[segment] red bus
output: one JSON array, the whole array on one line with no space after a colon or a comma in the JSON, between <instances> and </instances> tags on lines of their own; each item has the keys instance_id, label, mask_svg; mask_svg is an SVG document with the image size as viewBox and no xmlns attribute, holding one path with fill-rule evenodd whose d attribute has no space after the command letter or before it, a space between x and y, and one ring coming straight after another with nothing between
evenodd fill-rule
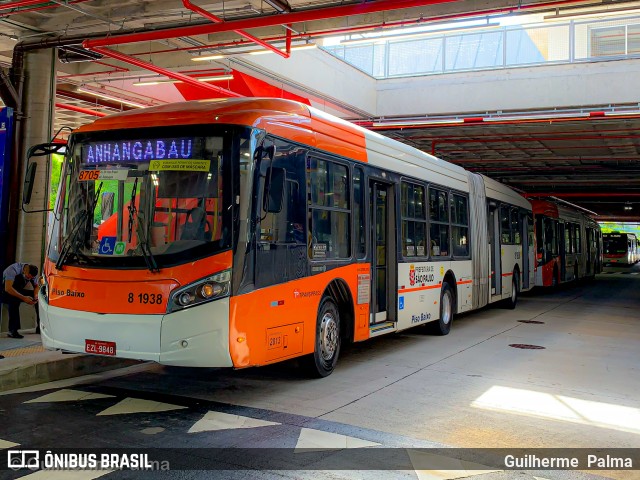
<instances>
[{"instance_id":1,"label":"red bus","mask_svg":"<svg viewBox=\"0 0 640 480\"><path fill-rule=\"evenodd\" d=\"M543 200L531 200L534 216L536 239L536 286L555 286L560 283L578 280L584 278L591 278L602 271L603 260L602 255L602 234L598 223L589 216L578 210L554 202Z\"/></svg>"}]
</instances>

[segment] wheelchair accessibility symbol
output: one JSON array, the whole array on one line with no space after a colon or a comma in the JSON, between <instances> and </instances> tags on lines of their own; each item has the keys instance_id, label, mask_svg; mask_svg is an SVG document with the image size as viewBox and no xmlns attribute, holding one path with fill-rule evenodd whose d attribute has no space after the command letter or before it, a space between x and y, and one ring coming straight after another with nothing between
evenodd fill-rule
<instances>
[{"instance_id":1,"label":"wheelchair accessibility symbol","mask_svg":"<svg viewBox=\"0 0 640 480\"><path fill-rule=\"evenodd\" d=\"M99 246L98 253L102 255L114 255L114 249L117 239L115 236L111 237L106 237L106 236L101 239Z\"/></svg>"}]
</instances>

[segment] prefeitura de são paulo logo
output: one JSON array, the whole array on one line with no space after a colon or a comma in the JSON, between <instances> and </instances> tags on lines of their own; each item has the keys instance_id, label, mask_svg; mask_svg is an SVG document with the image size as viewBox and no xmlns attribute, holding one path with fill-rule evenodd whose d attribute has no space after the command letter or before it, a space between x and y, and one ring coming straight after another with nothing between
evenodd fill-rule
<instances>
[{"instance_id":1,"label":"prefeitura de s\u00e3o paulo logo","mask_svg":"<svg viewBox=\"0 0 640 480\"><path fill-rule=\"evenodd\" d=\"M415 267L414 265L410 265L409 277L409 281L411 286L415 285L416 274L415 273Z\"/></svg>"}]
</instances>

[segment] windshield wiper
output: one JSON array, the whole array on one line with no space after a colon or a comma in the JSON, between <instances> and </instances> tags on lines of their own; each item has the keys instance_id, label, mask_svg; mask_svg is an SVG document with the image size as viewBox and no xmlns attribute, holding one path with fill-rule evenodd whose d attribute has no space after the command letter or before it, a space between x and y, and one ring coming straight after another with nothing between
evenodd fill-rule
<instances>
[{"instance_id":1,"label":"windshield wiper","mask_svg":"<svg viewBox=\"0 0 640 480\"><path fill-rule=\"evenodd\" d=\"M73 249L75 252L76 248L75 247L79 238L79 233L85 231L80 228L86 220L87 216L87 211L83 210L80 214L79 218L72 231L70 235L66 239L61 249L59 257L56 263L56 267L59 271L63 266Z\"/></svg>"},{"instance_id":2,"label":"windshield wiper","mask_svg":"<svg viewBox=\"0 0 640 480\"><path fill-rule=\"evenodd\" d=\"M135 199L137 190L138 178L140 177L136 177L134 183L128 208L129 213L128 230L128 242L131 242L133 226L135 218L138 217L136 232L138 236L138 246L148 268L152 273L159 272L156 260L151 252L147 237L144 230L143 222L140 222L140 216L138 215L138 211L135 205Z\"/></svg>"},{"instance_id":3,"label":"windshield wiper","mask_svg":"<svg viewBox=\"0 0 640 480\"><path fill-rule=\"evenodd\" d=\"M86 220L85 229L85 243L88 236L90 236L93 225L95 209L97 205L100 193L104 184L101 182L99 187L94 196L88 210L88 215Z\"/></svg>"},{"instance_id":4,"label":"windshield wiper","mask_svg":"<svg viewBox=\"0 0 640 480\"><path fill-rule=\"evenodd\" d=\"M102 182L92 199L88 209L81 212L77 221L71 233L64 242L57 262L56 263L56 268L60 270L68 258L71 253L78 254L77 249L80 238L80 233L83 232L84 236L84 243L86 243L87 236L90 235L93 224L94 213L103 184Z\"/></svg>"},{"instance_id":5,"label":"windshield wiper","mask_svg":"<svg viewBox=\"0 0 640 480\"><path fill-rule=\"evenodd\" d=\"M137 209L135 205L135 200L137 188L138 181L138 177L136 177L133 186L129 204L127 208L129 213L128 228L128 243L131 243L134 219L137 215Z\"/></svg>"},{"instance_id":6,"label":"windshield wiper","mask_svg":"<svg viewBox=\"0 0 640 480\"><path fill-rule=\"evenodd\" d=\"M136 231L138 236L140 250L144 259L148 269L153 273L159 272L160 270L154 257L152 253L148 242L148 238L144 231L144 227L139 220Z\"/></svg>"}]
</instances>

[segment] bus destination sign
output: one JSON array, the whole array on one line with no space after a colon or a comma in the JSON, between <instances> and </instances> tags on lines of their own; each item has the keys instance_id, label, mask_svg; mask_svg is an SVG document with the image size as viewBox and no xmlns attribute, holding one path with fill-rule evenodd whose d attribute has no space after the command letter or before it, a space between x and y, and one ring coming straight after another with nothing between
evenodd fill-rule
<instances>
[{"instance_id":1,"label":"bus destination sign","mask_svg":"<svg viewBox=\"0 0 640 480\"><path fill-rule=\"evenodd\" d=\"M89 142L82 145L81 154L81 163L86 164L142 163L153 160L202 158L202 143L191 137L181 137L179 138L163 138L94 142Z\"/></svg>"}]
</instances>

